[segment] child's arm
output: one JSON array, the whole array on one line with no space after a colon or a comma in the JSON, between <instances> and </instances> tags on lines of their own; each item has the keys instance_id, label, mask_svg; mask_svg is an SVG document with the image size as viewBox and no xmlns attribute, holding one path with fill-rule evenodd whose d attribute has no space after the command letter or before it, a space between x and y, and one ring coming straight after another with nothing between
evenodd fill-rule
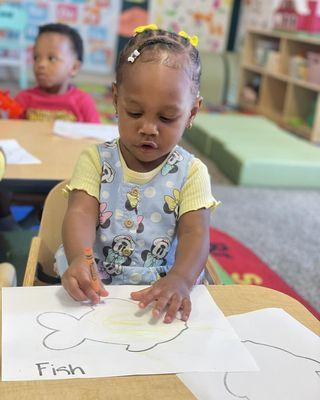
<instances>
[{"instance_id":1,"label":"child's arm","mask_svg":"<svg viewBox=\"0 0 320 400\"><path fill-rule=\"evenodd\" d=\"M209 251L209 237L210 215L210 209L199 209L201 210L187 212L180 217L178 224L178 242L174 266L167 275L156 282L150 287L140 291L132 293L132 298L139 301L139 307L144 308L150 303L155 302L153 309L153 314L156 318L168 305L168 308L164 318L164 322L170 323L180 308L182 315L182 320L187 320L190 314L191 310L190 292L206 263Z\"/></svg>"},{"instance_id":2,"label":"child's arm","mask_svg":"<svg viewBox=\"0 0 320 400\"><path fill-rule=\"evenodd\" d=\"M89 299L94 303L100 302L99 296L107 296L108 292L104 288L100 280L100 289L97 294L91 287L91 277L89 268L87 266L84 254L84 249L88 247L92 247L95 240L99 206L97 199L89 195L83 191L75 190L70 193L68 208L63 224L63 229L62 233L65 252L69 265L67 270L62 277L62 283L64 287L75 300L81 301Z\"/></svg>"}]
</instances>

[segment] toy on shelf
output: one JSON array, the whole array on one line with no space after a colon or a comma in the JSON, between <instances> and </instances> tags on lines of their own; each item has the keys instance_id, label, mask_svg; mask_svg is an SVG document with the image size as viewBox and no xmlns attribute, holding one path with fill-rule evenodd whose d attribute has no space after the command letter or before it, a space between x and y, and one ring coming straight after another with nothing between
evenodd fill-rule
<instances>
[{"instance_id":1,"label":"toy on shelf","mask_svg":"<svg viewBox=\"0 0 320 400\"><path fill-rule=\"evenodd\" d=\"M255 40L254 60L255 64L262 67L266 65L268 60L269 55L271 51L278 51L279 49L279 42L271 40L263 39L260 38Z\"/></svg>"},{"instance_id":2,"label":"toy on shelf","mask_svg":"<svg viewBox=\"0 0 320 400\"><path fill-rule=\"evenodd\" d=\"M259 99L259 94L261 83L261 76L257 75L253 75L243 88L241 92L241 98L244 103L248 106L253 106L257 104Z\"/></svg>"},{"instance_id":3,"label":"toy on shelf","mask_svg":"<svg viewBox=\"0 0 320 400\"><path fill-rule=\"evenodd\" d=\"M308 68L307 73L307 77L309 82L320 85L320 53L312 52L308 52L307 55Z\"/></svg>"},{"instance_id":4,"label":"toy on shelf","mask_svg":"<svg viewBox=\"0 0 320 400\"><path fill-rule=\"evenodd\" d=\"M300 55L294 55L289 58L288 67L288 73L290 77L297 79L305 80L307 79L307 75L308 67L307 60L304 56Z\"/></svg>"},{"instance_id":5,"label":"toy on shelf","mask_svg":"<svg viewBox=\"0 0 320 400\"><path fill-rule=\"evenodd\" d=\"M0 113L6 114L7 118L13 119L18 118L22 115L24 111L23 107L17 102L9 96L9 92L7 91L1 91L0 89Z\"/></svg>"},{"instance_id":6,"label":"toy on shelf","mask_svg":"<svg viewBox=\"0 0 320 400\"><path fill-rule=\"evenodd\" d=\"M312 33L320 32L320 0L280 0L275 3L274 22L274 29L281 29L293 31L304 31Z\"/></svg>"}]
</instances>

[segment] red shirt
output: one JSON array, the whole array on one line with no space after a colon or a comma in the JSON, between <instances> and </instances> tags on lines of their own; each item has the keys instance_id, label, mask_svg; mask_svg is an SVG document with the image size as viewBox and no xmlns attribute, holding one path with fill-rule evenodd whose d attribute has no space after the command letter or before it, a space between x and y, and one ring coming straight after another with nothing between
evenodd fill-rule
<instances>
[{"instance_id":1,"label":"red shirt","mask_svg":"<svg viewBox=\"0 0 320 400\"><path fill-rule=\"evenodd\" d=\"M25 108L25 111L21 118L30 120L45 121L52 121L58 119L72 121L96 123L100 123L100 117L98 113L94 102L91 96L74 86L71 86L65 94L51 94L44 91L37 87L25 90L20 92L15 99L21 106Z\"/></svg>"}]
</instances>

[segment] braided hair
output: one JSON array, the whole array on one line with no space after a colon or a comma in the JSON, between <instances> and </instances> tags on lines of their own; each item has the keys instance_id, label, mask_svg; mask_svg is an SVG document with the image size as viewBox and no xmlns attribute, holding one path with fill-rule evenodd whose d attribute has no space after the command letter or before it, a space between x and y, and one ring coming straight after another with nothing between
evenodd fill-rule
<instances>
[{"instance_id":1,"label":"braided hair","mask_svg":"<svg viewBox=\"0 0 320 400\"><path fill-rule=\"evenodd\" d=\"M119 55L116 68L116 80L118 84L121 83L125 66L129 65L128 59L134 50L138 50L140 54L136 61L145 63L152 62L160 62L170 67L184 69L192 82L192 93L196 95L198 94L200 84L201 66L199 53L195 46L192 45L189 40L175 33L160 29L155 30L147 29L142 32L137 34L130 39ZM165 52L167 56L163 58Z\"/></svg>"}]
</instances>

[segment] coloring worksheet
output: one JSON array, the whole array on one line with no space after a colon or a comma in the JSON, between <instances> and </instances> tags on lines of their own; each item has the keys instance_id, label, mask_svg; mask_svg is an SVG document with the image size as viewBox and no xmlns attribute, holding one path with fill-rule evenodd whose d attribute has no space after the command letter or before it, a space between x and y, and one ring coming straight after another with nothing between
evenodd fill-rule
<instances>
[{"instance_id":1,"label":"coloring worksheet","mask_svg":"<svg viewBox=\"0 0 320 400\"><path fill-rule=\"evenodd\" d=\"M198 400L234 400L238 399L253 400L282 400L286 399L295 400L320 400L320 338L314 333L292 317L282 309L270 308L239 315L230 316L228 319L239 335L243 342L255 359L260 369L258 372L188 373L179 374L179 379L191 390Z\"/></svg>"},{"instance_id":2,"label":"coloring worksheet","mask_svg":"<svg viewBox=\"0 0 320 400\"><path fill-rule=\"evenodd\" d=\"M161 374L196 371L254 371L258 369L254 360L221 311L215 303L204 285L195 286L191 294L193 311L187 323L177 318L170 324L163 323L163 318L152 318L150 307L144 310L139 309L137 302L130 299L130 292L145 288L142 286L108 286L109 296L105 298L96 306L74 301L61 286L23 287L2 288L2 380L37 380L83 378L146 374Z\"/></svg>"},{"instance_id":3,"label":"coloring worksheet","mask_svg":"<svg viewBox=\"0 0 320 400\"><path fill-rule=\"evenodd\" d=\"M23 165L32 164L41 164L40 160L31 154L20 145L17 140L13 139L6 139L4 140L0 140L0 146L3 150L6 158L6 163L14 165L15 164L25 164Z\"/></svg>"},{"instance_id":4,"label":"coloring worksheet","mask_svg":"<svg viewBox=\"0 0 320 400\"><path fill-rule=\"evenodd\" d=\"M88 123L72 122L60 120L55 120L53 127L53 133L61 136L74 139L89 138L93 138L99 140L103 142L112 140L119 136L118 125L111 125L92 123Z\"/></svg>"}]
</instances>

